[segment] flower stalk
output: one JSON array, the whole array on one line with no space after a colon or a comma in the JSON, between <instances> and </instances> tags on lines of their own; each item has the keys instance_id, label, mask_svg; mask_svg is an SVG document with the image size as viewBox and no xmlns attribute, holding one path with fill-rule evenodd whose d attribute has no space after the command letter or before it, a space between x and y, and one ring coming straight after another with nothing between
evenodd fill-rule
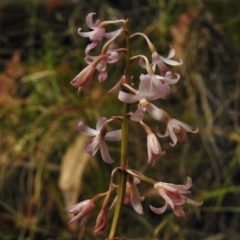
<instances>
[{"instance_id":1,"label":"flower stalk","mask_svg":"<svg viewBox=\"0 0 240 240\"><path fill-rule=\"evenodd\" d=\"M125 195L127 178L127 174L125 171L121 171L120 174L118 188L118 194L114 215L110 232L109 237L109 239L113 239L116 235L120 220L122 209L123 204ZM122 132L121 149L121 154L120 167L124 168L129 166L128 165L128 150L129 128L129 118L128 113L130 108L130 104L126 103L124 103L123 110ZM126 48L126 59L125 80L126 84L127 84L131 86L131 65L130 61L131 55L131 49L129 35L129 22L128 18L125 22L124 30L125 34Z\"/></svg>"}]
</instances>

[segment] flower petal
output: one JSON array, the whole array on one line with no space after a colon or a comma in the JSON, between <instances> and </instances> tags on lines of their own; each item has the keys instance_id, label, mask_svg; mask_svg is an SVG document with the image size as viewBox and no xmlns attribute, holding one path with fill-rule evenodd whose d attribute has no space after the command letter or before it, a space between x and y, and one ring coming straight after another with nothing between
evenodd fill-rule
<instances>
[{"instance_id":1,"label":"flower petal","mask_svg":"<svg viewBox=\"0 0 240 240\"><path fill-rule=\"evenodd\" d=\"M145 75L141 74L140 78L139 91L140 95L144 97L146 95L150 92L151 86L151 76L148 74Z\"/></svg>"},{"instance_id":2,"label":"flower petal","mask_svg":"<svg viewBox=\"0 0 240 240\"><path fill-rule=\"evenodd\" d=\"M143 214L143 211L142 204L141 204L139 192L135 184L131 184L131 189L130 198L132 206L137 213L139 214Z\"/></svg>"},{"instance_id":3,"label":"flower petal","mask_svg":"<svg viewBox=\"0 0 240 240\"><path fill-rule=\"evenodd\" d=\"M101 21L100 20L96 20L95 24L94 22L93 24L93 16L97 13L89 13L86 18L86 23L89 28L93 29L99 26L99 25Z\"/></svg>"},{"instance_id":4,"label":"flower petal","mask_svg":"<svg viewBox=\"0 0 240 240\"><path fill-rule=\"evenodd\" d=\"M144 60L141 58L139 60L139 66L143 68L146 68L146 64Z\"/></svg>"},{"instance_id":5,"label":"flower petal","mask_svg":"<svg viewBox=\"0 0 240 240\"><path fill-rule=\"evenodd\" d=\"M104 28L96 28L92 33L92 34L89 38L90 40L94 42L98 42L102 40L103 36L104 36L105 30Z\"/></svg>"},{"instance_id":6,"label":"flower petal","mask_svg":"<svg viewBox=\"0 0 240 240\"><path fill-rule=\"evenodd\" d=\"M84 216L84 220L83 218L81 225L82 227L87 221L90 217L95 206L95 205L92 201L88 199L75 205L68 208L67 207L67 211L70 213L73 213L75 215L69 222L69 224L75 221L81 217Z\"/></svg>"},{"instance_id":7,"label":"flower petal","mask_svg":"<svg viewBox=\"0 0 240 240\"><path fill-rule=\"evenodd\" d=\"M153 91L152 97L151 95L148 99L149 101L154 100L159 98L164 99L168 99L170 94L170 88L169 84L165 83L163 84L160 80L155 77L153 78L152 79L155 90L151 90Z\"/></svg>"},{"instance_id":8,"label":"flower petal","mask_svg":"<svg viewBox=\"0 0 240 240\"><path fill-rule=\"evenodd\" d=\"M183 185L183 188L188 189L192 186L192 179L191 178L187 176L187 181L185 185Z\"/></svg>"},{"instance_id":9,"label":"flower petal","mask_svg":"<svg viewBox=\"0 0 240 240\"><path fill-rule=\"evenodd\" d=\"M85 216L82 220L80 226L79 227L80 231L86 224L92 215L92 211L90 212L86 215Z\"/></svg>"},{"instance_id":10,"label":"flower petal","mask_svg":"<svg viewBox=\"0 0 240 240\"><path fill-rule=\"evenodd\" d=\"M156 130L155 132L157 136L161 138L169 136L169 130L167 126L165 133L163 134L162 135L157 127Z\"/></svg>"},{"instance_id":11,"label":"flower petal","mask_svg":"<svg viewBox=\"0 0 240 240\"><path fill-rule=\"evenodd\" d=\"M85 151L92 156L94 156L98 150L99 149L100 141L98 134L97 136L96 136L92 139L87 140L86 143L85 147Z\"/></svg>"},{"instance_id":12,"label":"flower petal","mask_svg":"<svg viewBox=\"0 0 240 240\"><path fill-rule=\"evenodd\" d=\"M183 63L183 62L180 58L179 62L174 60L172 60L162 56L160 56L161 60L166 63L172 66L176 66L184 64Z\"/></svg>"},{"instance_id":13,"label":"flower petal","mask_svg":"<svg viewBox=\"0 0 240 240\"><path fill-rule=\"evenodd\" d=\"M117 141L121 140L121 132L123 131L119 130L114 130L116 131L109 132L108 131L104 137L105 140L110 141Z\"/></svg>"},{"instance_id":14,"label":"flower petal","mask_svg":"<svg viewBox=\"0 0 240 240\"><path fill-rule=\"evenodd\" d=\"M76 211L80 211L80 209L86 206L91 201L88 199L86 200L85 200L79 203L69 207L66 209L69 213L74 213Z\"/></svg>"},{"instance_id":15,"label":"flower petal","mask_svg":"<svg viewBox=\"0 0 240 240\"><path fill-rule=\"evenodd\" d=\"M106 71L107 65L107 59L104 59L102 60L97 64L96 69L100 72Z\"/></svg>"},{"instance_id":16,"label":"flower petal","mask_svg":"<svg viewBox=\"0 0 240 240\"><path fill-rule=\"evenodd\" d=\"M175 206L174 210L173 208L174 214L178 217L180 217L185 218L185 214L183 210L182 206Z\"/></svg>"},{"instance_id":17,"label":"flower petal","mask_svg":"<svg viewBox=\"0 0 240 240\"><path fill-rule=\"evenodd\" d=\"M172 119L175 123L179 125L183 128L189 132L196 133L198 132L198 128L195 130L193 130L193 127L176 119Z\"/></svg>"},{"instance_id":18,"label":"flower petal","mask_svg":"<svg viewBox=\"0 0 240 240\"><path fill-rule=\"evenodd\" d=\"M119 54L117 52L113 51L110 53L109 54L107 60L108 63L111 64L117 62L119 59Z\"/></svg>"},{"instance_id":19,"label":"flower petal","mask_svg":"<svg viewBox=\"0 0 240 240\"><path fill-rule=\"evenodd\" d=\"M78 30L78 34L82 37L86 37L91 38L93 35L93 31L85 32L81 32L82 29L80 27Z\"/></svg>"},{"instance_id":20,"label":"flower petal","mask_svg":"<svg viewBox=\"0 0 240 240\"><path fill-rule=\"evenodd\" d=\"M99 74L98 79L100 83L101 83L105 81L107 77L107 71L103 71Z\"/></svg>"},{"instance_id":21,"label":"flower petal","mask_svg":"<svg viewBox=\"0 0 240 240\"><path fill-rule=\"evenodd\" d=\"M172 141L172 143L169 143L171 147L174 147L176 145L177 141L177 137L174 131L173 132L173 128L170 126L168 126L169 130L169 134Z\"/></svg>"},{"instance_id":22,"label":"flower petal","mask_svg":"<svg viewBox=\"0 0 240 240\"><path fill-rule=\"evenodd\" d=\"M167 195L168 194L163 191L159 190L158 191L161 197L165 199L166 202L170 205L173 210L174 208L174 203L172 199Z\"/></svg>"},{"instance_id":23,"label":"flower petal","mask_svg":"<svg viewBox=\"0 0 240 240\"><path fill-rule=\"evenodd\" d=\"M103 141L100 141L100 148L101 154L103 161L109 164L113 163L114 161L111 157L110 155L106 144L105 141L101 140Z\"/></svg>"},{"instance_id":24,"label":"flower petal","mask_svg":"<svg viewBox=\"0 0 240 240\"><path fill-rule=\"evenodd\" d=\"M202 202L197 202L191 199L190 200L188 197L186 202L194 206L200 206L204 203Z\"/></svg>"},{"instance_id":25,"label":"flower petal","mask_svg":"<svg viewBox=\"0 0 240 240\"><path fill-rule=\"evenodd\" d=\"M145 111L144 113L144 110L140 107L138 107L136 111L132 114L131 119L131 120L139 122L143 119Z\"/></svg>"},{"instance_id":26,"label":"flower petal","mask_svg":"<svg viewBox=\"0 0 240 240\"><path fill-rule=\"evenodd\" d=\"M101 117L98 121L96 125L96 129L99 133L100 132L103 126L103 125L107 120L107 118L105 117Z\"/></svg>"},{"instance_id":27,"label":"flower petal","mask_svg":"<svg viewBox=\"0 0 240 240\"><path fill-rule=\"evenodd\" d=\"M164 211L165 213L165 211L167 207L167 201L164 206L159 208L154 207L150 205L150 209L155 213L158 214L162 214Z\"/></svg>"},{"instance_id":28,"label":"flower petal","mask_svg":"<svg viewBox=\"0 0 240 240\"><path fill-rule=\"evenodd\" d=\"M178 77L176 78L169 78L163 77L159 75L156 75L156 78L161 80L163 82L169 84L167 85L172 85L177 83L179 81L180 77L181 76L177 73L174 74Z\"/></svg>"},{"instance_id":29,"label":"flower petal","mask_svg":"<svg viewBox=\"0 0 240 240\"><path fill-rule=\"evenodd\" d=\"M161 182L158 182L153 186L156 188L158 188L163 189L163 188L171 192L178 192L178 189L175 187L178 185Z\"/></svg>"},{"instance_id":30,"label":"flower petal","mask_svg":"<svg viewBox=\"0 0 240 240\"><path fill-rule=\"evenodd\" d=\"M109 39L113 38L116 34L119 34L119 31L123 28L119 28L121 29L118 29L114 31L106 33L104 35L105 38ZM115 22L113 21L112 21L113 23Z\"/></svg>"},{"instance_id":31,"label":"flower petal","mask_svg":"<svg viewBox=\"0 0 240 240\"><path fill-rule=\"evenodd\" d=\"M158 62L162 62L162 59L161 61L160 57L157 52L153 52L152 55L152 62L153 64L157 64Z\"/></svg>"},{"instance_id":32,"label":"flower petal","mask_svg":"<svg viewBox=\"0 0 240 240\"><path fill-rule=\"evenodd\" d=\"M94 129L91 128L87 126L81 121L80 121L77 126L77 130L81 133L88 136L96 136L99 132Z\"/></svg>"},{"instance_id":33,"label":"flower petal","mask_svg":"<svg viewBox=\"0 0 240 240\"><path fill-rule=\"evenodd\" d=\"M94 41L90 44L88 44L85 50L86 55L91 49L95 48L98 42L96 40L94 43Z\"/></svg>"},{"instance_id":34,"label":"flower petal","mask_svg":"<svg viewBox=\"0 0 240 240\"><path fill-rule=\"evenodd\" d=\"M81 211L72 218L68 223L70 224L75 221L82 217L85 213L83 210Z\"/></svg>"},{"instance_id":35,"label":"flower petal","mask_svg":"<svg viewBox=\"0 0 240 240\"><path fill-rule=\"evenodd\" d=\"M158 108L154 105L150 103L149 103L146 110L147 110L147 111L155 120L162 121L165 119L165 112L162 110Z\"/></svg>"},{"instance_id":36,"label":"flower petal","mask_svg":"<svg viewBox=\"0 0 240 240\"><path fill-rule=\"evenodd\" d=\"M168 56L166 57L168 58L172 58L175 54L175 49L170 45L169 44L170 48L170 51Z\"/></svg>"},{"instance_id":37,"label":"flower petal","mask_svg":"<svg viewBox=\"0 0 240 240\"><path fill-rule=\"evenodd\" d=\"M120 91L118 95L118 99L123 102L128 103L132 103L136 102L140 100L140 96L138 95L137 95L126 93L122 91Z\"/></svg>"}]
</instances>

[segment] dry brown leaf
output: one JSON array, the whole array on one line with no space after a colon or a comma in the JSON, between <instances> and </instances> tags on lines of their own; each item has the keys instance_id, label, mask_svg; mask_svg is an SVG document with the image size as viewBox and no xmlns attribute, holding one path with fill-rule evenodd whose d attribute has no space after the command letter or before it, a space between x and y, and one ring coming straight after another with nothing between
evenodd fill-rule
<instances>
[{"instance_id":1,"label":"dry brown leaf","mask_svg":"<svg viewBox=\"0 0 240 240\"><path fill-rule=\"evenodd\" d=\"M65 208L76 204L81 190L82 180L83 175L87 165L89 164L92 157L86 153L84 149L86 137L82 135L78 135L73 143L67 149L62 159L62 165L61 163L59 182L59 187L62 192L63 197L65 202ZM72 224L70 226L72 231L76 230L76 225ZM69 218L70 220L70 213Z\"/></svg>"}]
</instances>

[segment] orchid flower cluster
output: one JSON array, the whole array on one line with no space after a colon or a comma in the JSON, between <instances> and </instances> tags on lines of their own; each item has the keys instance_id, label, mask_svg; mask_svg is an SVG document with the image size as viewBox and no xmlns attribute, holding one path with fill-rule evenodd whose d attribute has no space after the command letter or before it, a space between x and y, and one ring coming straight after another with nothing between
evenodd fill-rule
<instances>
[{"instance_id":1,"label":"orchid flower cluster","mask_svg":"<svg viewBox=\"0 0 240 240\"><path fill-rule=\"evenodd\" d=\"M86 22L88 26L92 31L83 33L81 27L77 33L82 37L89 38L91 43L85 49L85 61L87 65L70 83L78 89L78 95L82 92L88 94L90 86L96 72L97 73L99 82L102 83L108 78L108 64L117 63L124 55L126 64L125 71L119 82L115 83L109 92L118 90L118 98L123 104L123 116L102 117L97 121L96 130L87 126L81 120L78 124L77 129L80 133L90 137L87 141L85 147L85 151L93 157L100 148L102 159L105 163L110 164L114 162L108 150L106 141L121 141L121 159L119 167L114 168L112 172L108 191L98 194L91 199L85 200L67 209L69 213L76 215L70 221L70 223L80 218L82 219L80 229L85 226L92 214L98 201L103 200L101 209L96 220L96 224L94 230L94 234L98 234L104 232L108 225L108 212L115 208L112 224L108 239L118 239L116 236L123 204L130 206L139 214L143 214L143 208L141 202L144 201L144 196L140 196L137 186L141 180L148 183L155 189L161 198L165 200L165 205L159 208L150 206L150 209L157 214L162 214L169 205L177 217L186 217L182 206L186 203L199 207L202 203L191 200L186 195L191 193L192 180L189 176L185 185L178 185L170 183L158 182L129 167L131 158L128 155L129 122L134 122L142 127L146 133L146 141L148 157L148 163L153 167L159 158L165 154L158 139L164 138L169 136L171 140L170 145L173 148L178 142L185 143L188 139L187 132L197 133L199 129L194 129L189 125L178 120L170 116L166 111L155 106L152 101L160 99L168 99L170 94L170 87L178 82L180 78L179 73L172 73L168 66L177 66L183 64L182 60L177 61L172 59L175 54L174 48L170 45L170 51L167 57L160 55L152 43L146 35L139 32L132 34L129 33L129 20L101 21L99 20L93 21L94 13L89 13L86 18ZM146 41L152 56L151 63L145 55L141 55L131 56L131 44L135 37L143 37ZM145 114L149 114L155 121L166 123L166 130L163 135L158 129L153 130L143 121ZM143 71L139 78L138 88L132 83L133 77L131 71L131 65L136 59ZM99 56L91 56L90 51L96 47L104 38L108 39L102 47ZM122 48L115 48L116 39L123 34L125 35L126 45ZM107 131L107 125L113 121L118 121L121 125L121 129L112 131ZM123 25L113 32L106 32L106 25ZM120 173L120 181L116 184L113 182L114 176ZM113 191L117 191L117 195L111 204L110 202L111 196Z\"/></svg>"}]
</instances>

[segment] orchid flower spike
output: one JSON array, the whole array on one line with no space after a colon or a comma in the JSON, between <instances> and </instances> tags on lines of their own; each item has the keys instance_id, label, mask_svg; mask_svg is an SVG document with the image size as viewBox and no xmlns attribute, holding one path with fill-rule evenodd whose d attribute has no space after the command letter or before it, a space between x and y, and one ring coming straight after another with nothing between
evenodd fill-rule
<instances>
[{"instance_id":1,"label":"orchid flower spike","mask_svg":"<svg viewBox=\"0 0 240 240\"><path fill-rule=\"evenodd\" d=\"M102 22L98 19L94 24L93 21L93 16L97 13L89 13L86 18L86 22L88 27L94 31L88 32L81 32L82 29L80 27L78 30L78 34L82 37L88 37L92 42L92 43L88 45L85 51L87 54L91 49L95 48L99 41L100 41L104 38L103 37L111 39L109 38L112 38L117 33L119 29L118 30L107 33L105 31L105 26L110 25L108 24L125 23L125 20L106 21Z\"/></svg>"},{"instance_id":2,"label":"orchid flower spike","mask_svg":"<svg viewBox=\"0 0 240 240\"><path fill-rule=\"evenodd\" d=\"M176 145L177 141L183 143L185 143L188 139L187 132L197 133L198 132L198 128L194 130L193 129L191 126L178 120L171 118L169 118L167 124L167 126L165 134L162 135L157 128L156 133L156 135L159 137L166 137L170 135L170 137L172 141L172 143L170 143L170 146L174 147Z\"/></svg>"},{"instance_id":3,"label":"orchid flower spike","mask_svg":"<svg viewBox=\"0 0 240 240\"><path fill-rule=\"evenodd\" d=\"M84 227L88 221L91 216L93 211L95 207L95 205L93 201L88 199L88 200L83 201L79 203L68 208L67 207L67 211L70 213L73 213L75 215L69 222L69 224L77 220L82 217L83 217L82 221L80 225L80 229Z\"/></svg>"},{"instance_id":4,"label":"orchid flower spike","mask_svg":"<svg viewBox=\"0 0 240 240\"><path fill-rule=\"evenodd\" d=\"M157 156L160 155L164 155L165 153L165 151L162 151L161 147L158 140L157 139L156 135L151 131L150 127L146 125L146 124L141 121L140 122L141 126L143 127L147 134L147 145L148 157L148 161L149 165L151 162L153 167L154 166L156 162Z\"/></svg>"},{"instance_id":5,"label":"orchid flower spike","mask_svg":"<svg viewBox=\"0 0 240 240\"><path fill-rule=\"evenodd\" d=\"M104 162L110 164L114 161L113 160L110 155L105 141L117 141L121 140L121 130L117 130L110 132L106 132L106 124L114 120L112 119L108 119L104 117L101 117L98 121L96 125L96 130L91 128L87 126L82 122L79 122L77 128L79 132L83 134L88 136L92 136L93 138L86 141L85 151L92 156L94 156L100 147L100 149L101 155Z\"/></svg>"},{"instance_id":6,"label":"orchid flower spike","mask_svg":"<svg viewBox=\"0 0 240 240\"><path fill-rule=\"evenodd\" d=\"M203 202L197 202L190 199L183 194L187 194L192 193L188 190L192 185L192 179L189 177L187 177L187 181L185 185L177 185L169 183L160 182L154 183L154 187L162 198L166 201L166 203L163 207L157 208L150 205L151 210L155 213L158 214L162 214L166 209L168 204L169 204L177 217L185 217L185 214L182 207L185 203L188 203L195 206L201 206Z\"/></svg>"}]
</instances>

